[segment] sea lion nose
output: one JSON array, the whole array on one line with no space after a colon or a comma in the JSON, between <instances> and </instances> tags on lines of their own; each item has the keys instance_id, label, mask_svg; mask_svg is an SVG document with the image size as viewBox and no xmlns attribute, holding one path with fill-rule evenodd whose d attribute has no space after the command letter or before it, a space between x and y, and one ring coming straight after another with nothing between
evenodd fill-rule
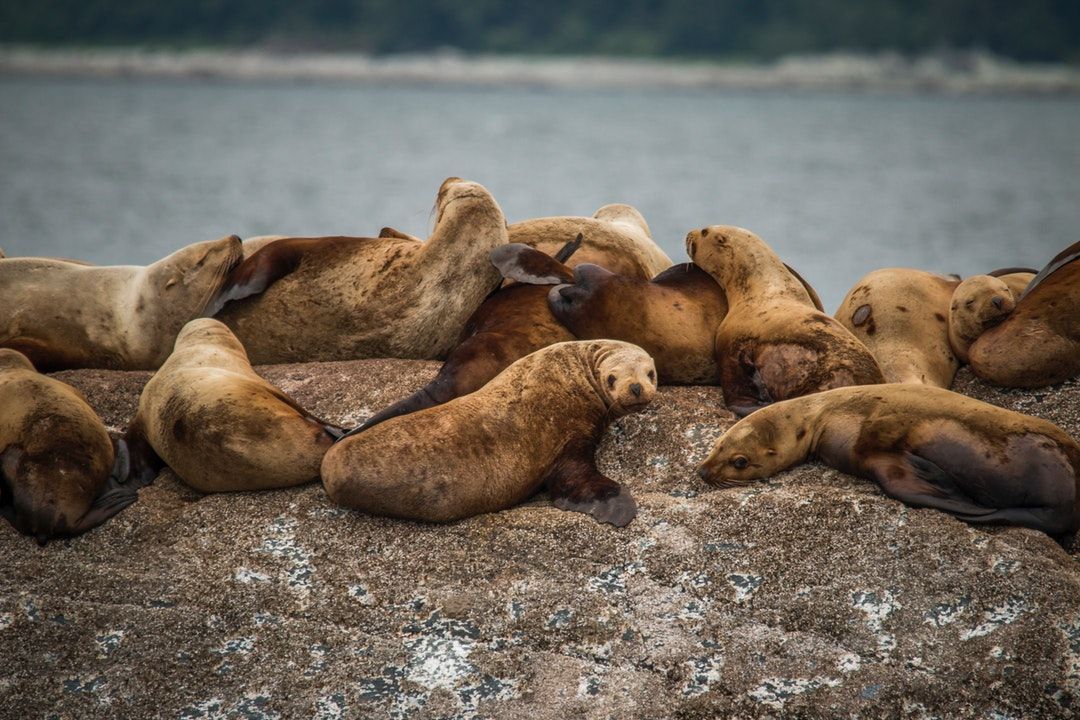
<instances>
[{"instance_id":1,"label":"sea lion nose","mask_svg":"<svg viewBox=\"0 0 1080 720\"><path fill-rule=\"evenodd\" d=\"M642 388L641 384L637 383L633 383L630 387L631 391L635 397L641 397Z\"/></svg>"},{"instance_id":2,"label":"sea lion nose","mask_svg":"<svg viewBox=\"0 0 1080 720\"><path fill-rule=\"evenodd\" d=\"M1004 298L1000 296L994 296L991 301L994 306L999 310L1001 310L1004 302Z\"/></svg>"},{"instance_id":3,"label":"sea lion nose","mask_svg":"<svg viewBox=\"0 0 1080 720\"><path fill-rule=\"evenodd\" d=\"M707 481L710 474L708 469L705 465L701 465L697 470L697 474L702 480Z\"/></svg>"}]
</instances>

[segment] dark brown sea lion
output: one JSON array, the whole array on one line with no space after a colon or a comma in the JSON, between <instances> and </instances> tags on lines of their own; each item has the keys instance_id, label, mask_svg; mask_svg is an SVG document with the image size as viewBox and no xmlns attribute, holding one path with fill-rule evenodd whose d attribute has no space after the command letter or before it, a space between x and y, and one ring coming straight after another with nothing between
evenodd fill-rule
<instances>
[{"instance_id":1,"label":"dark brown sea lion","mask_svg":"<svg viewBox=\"0 0 1080 720\"><path fill-rule=\"evenodd\" d=\"M656 375L652 361L642 349L617 341L560 342L518 360L480 390L435 407L391 419L334 445L322 462L323 485L334 502L372 514L436 522L446 522L508 508L546 486L558 508L588 513L598 520L622 527L637 514L633 500L622 487L596 470L594 448L611 419L643 408L655 394Z\"/></svg>"},{"instance_id":2,"label":"dark brown sea lion","mask_svg":"<svg viewBox=\"0 0 1080 720\"><path fill-rule=\"evenodd\" d=\"M268 241L248 257L232 275L223 293L223 308L214 315L231 328L247 350L253 364L381 357L425 359L443 358L456 343L466 321L500 280L487 255L492 249L507 242L507 228L501 209L487 190L479 184L452 177L444 182L437 195L435 229L426 243L404 238L289 238Z\"/></svg>"},{"instance_id":3,"label":"dark brown sea lion","mask_svg":"<svg viewBox=\"0 0 1080 720\"><path fill-rule=\"evenodd\" d=\"M1080 526L1080 445L1053 423L1001 408L939 388L913 384L895 384L870 387L847 387L782 402L757 411L732 426L717 442L698 472L708 483L722 487L741 485L769 476L814 457L839 470L876 481L888 495L913 506L940 509L972 523L1007 523L1034 528L1052 535L1064 534Z\"/></svg>"},{"instance_id":4,"label":"dark brown sea lion","mask_svg":"<svg viewBox=\"0 0 1080 720\"><path fill-rule=\"evenodd\" d=\"M242 345L223 323L206 317L188 323L177 337L173 353L146 385L139 400L139 409L127 436L131 447L143 450L133 461L140 478L152 477L163 460L184 481L202 493L282 488L316 480L323 455L341 434L341 429L318 419L298 406L290 397L254 373Z\"/></svg>"},{"instance_id":5,"label":"dark brown sea lion","mask_svg":"<svg viewBox=\"0 0 1080 720\"><path fill-rule=\"evenodd\" d=\"M115 448L102 421L77 390L59 381L38 373L26 357L15 350L0 349L0 512L18 531L34 537L42 544L50 538L76 535L96 527L137 499L137 485L127 483L127 452L122 443Z\"/></svg>"},{"instance_id":6,"label":"dark brown sea lion","mask_svg":"<svg viewBox=\"0 0 1080 720\"><path fill-rule=\"evenodd\" d=\"M969 348L969 362L976 375L993 383L1013 387L1039 387L1056 383L1080 375L1080 241L1060 253L1030 281L1010 315L1001 323L983 333Z\"/></svg>"},{"instance_id":7,"label":"dark brown sea lion","mask_svg":"<svg viewBox=\"0 0 1080 720\"><path fill-rule=\"evenodd\" d=\"M858 281L845 297L835 315L836 319L871 351L877 361L887 383L920 383L949 388L960 364L949 343L949 305L955 289L960 283L955 279L919 270L903 268L888 268L871 272Z\"/></svg>"},{"instance_id":8,"label":"dark brown sea lion","mask_svg":"<svg viewBox=\"0 0 1080 720\"><path fill-rule=\"evenodd\" d=\"M748 230L729 226L711 226L687 234L687 251L693 261L715 279L727 296L728 313L717 329L716 350L726 405L739 414L776 401L842 386L883 383L882 373L871 353L842 325L816 308L804 285L788 269L766 243Z\"/></svg>"},{"instance_id":9,"label":"dark brown sea lion","mask_svg":"<svg viewBox=\"0 0 1080 720\"><path fill-rule=\"evenodd\" d=\"M154 369L164 362L181 327L214 304L226 278L242 259L241 241L235 236L190 245L148 266L92 266L79 262L45 258L9 258L0 263L0 345L23 352L39 370L48 371L69 368Z\"/></svg>"},{"instance_id":10,"label":"dark brown sea lion","mask_svg":"<svg viewBox=\"0 0 1080 720\"><path fill-rule=\"evenodd\" d=\"M661 384L716 384L720 380L715 354L715 331L727 313L727 303L723 292L714 279L691 262L669 268L651 280L621 276L593 264L578 265L574 272L573 283L555 286L547 295L548 305L553 316L579 339L618 339L638 345L653 357Z\"/></svg>"}]
</instances>

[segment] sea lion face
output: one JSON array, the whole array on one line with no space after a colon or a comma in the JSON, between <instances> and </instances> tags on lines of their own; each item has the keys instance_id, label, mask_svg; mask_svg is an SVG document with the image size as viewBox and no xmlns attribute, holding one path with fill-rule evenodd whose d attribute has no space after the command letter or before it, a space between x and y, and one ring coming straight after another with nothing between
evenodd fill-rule
<instances>
[{"instance_id":1,"label":"sea lion face","mask_svg":"<svg viewBox=\"0 0 1080 720\"><path fill-rule=\"evenodd\" d=\"M197 318L187 323L181 330L176 339L174 347L179 348L190 345L210 344L243 351L243 347L232 332L224 323L212 318Z\"/></svg>"},{"instance_id":2,"label":"sea lion face","mask_svg":"<svg viewBox=\"0 0 1080 720\"><path fill-rule=\"evenodd\" d=\"M692 231L686 237L687 254L694 263L714 276L722 285L729 281L729 274L740 266L737 261L745 252L765 244L758 236L748 230L733 226L715 225Z\"/></svg>"},{"instance_id":3,"label":"sea lion face","mask_svg":"<svg viewBox=\"0 0 1080 720\"><path fill-rule=\"evenodd\" d=\"M185 247L147 267L146 297L139 301L152 308L159 303L166 303L172 308L191 308L191 315L198 315L217 294L229 274L243 259L242 243L234 234L215 240L196 243Z\"/></svg>"},{"instance_id":4,"label":"sea lion face","mask_svg":"<svg viewBox=\"0 0 1080 720\"><path fill-rule=\"evenodd\" d=\"M950 320L954 329L962 337L972 340L982 334L985 330L1002 322L1015 309L1015 299L1009 287L1000 279L986 275L976 275L962 282L955 290L952 299Z\"/></svg>"},{"instance_id":5,"label":"sea lion face","mask_svg":"<svg viewBox=\"0 0 1080 720\"><path fill-rule=\"evenodd\" d=\"M443 222L448 210L458 213L473 211L489 211L493 210L501 212L490 193L483 186L478 183L455 177L449 177L441 185L438 192L435 205L435 226Z\"/></svg>"},{"instance_id":6,"label":"sea lion face","mask_svg":"<svg viewBox=\"0 0 1080 720\"><path fill-rule=\"evenodd\" d=\"M747 484L759 479L771 476L785 468L780 454L772 445L776 434L769 423L756 421L748 417L731 428L716 442L708 457L698 468L698 474L708 484L718 487L734 487Z\"/></svg>"},{"instance_id":7,"label":"sea lion face","mask_svg":"<svg viewBox=\"0 0 1080 720\"><path fill-rule=\"evenodd\" d=\"M595 264L585 263L573 268L574 284L563 284L555 286L548 294L548 306L555 318L568 329L577 335L590 335L587 329L592 319L598 314L603 312L603 298L607 291L618 279L617 275Z\"/></svg>"},{"instance_id":8,"label":"sea lion face","mask_svg":"<svg viewBox=\"0 0 1080 720\"><path fill-rule=\"evenodd\" d=\"M604 349L600 354L595 370L606 406L616 417L640 410L652 400L656 391L657 377L653 360L645 351L638 347L627 343L618 343L616 349L610 350Z\"/></svg>"}]
</instances>

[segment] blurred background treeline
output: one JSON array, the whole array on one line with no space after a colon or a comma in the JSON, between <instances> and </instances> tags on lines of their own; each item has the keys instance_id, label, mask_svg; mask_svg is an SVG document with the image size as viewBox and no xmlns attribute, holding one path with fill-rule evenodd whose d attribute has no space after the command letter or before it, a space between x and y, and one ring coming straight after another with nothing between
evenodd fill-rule
<instances>
[{"instance_id":1,"label":"blurred background treeline","mask_svg":"<svg viewBox=\"0 0 1080 720\"><path fill-rule=\"evenodd\" d=\"M378 54L427 52L450 48L481 53L554 54L712 58L728 60L767 60L786 55L838 51L869 52L892 51L913 55L954 50L979 50L1022 61L1080 64L1080 0L668 0L549 0L543 3L509 3L498 0L194 0L3 0L0 4L0 42L63 45L251 46L280 50L351 50Z\"/></svg>"}]
</instances>

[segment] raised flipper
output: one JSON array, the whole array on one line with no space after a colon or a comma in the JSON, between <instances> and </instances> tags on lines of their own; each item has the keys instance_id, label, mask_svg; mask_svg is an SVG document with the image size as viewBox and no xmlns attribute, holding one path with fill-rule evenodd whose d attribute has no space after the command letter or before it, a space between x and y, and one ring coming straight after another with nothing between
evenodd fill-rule
<instances>
[{"instance_id":1,"label":"raised flipper","mask_svg":"<svg viewBox=\"0 0 1080 720\"><path fill-rule=\"evenodd\" d=\"M957 515L967 520L996 513L998 509L980 505L960 489L951 475L932 462L909 452L901 454L883 453L867 461L866 465L874 479L889 496L913 506L933 508Z\"/></svg>"},{"instance_id":2,"label":"raised flipper","mask_svg":"<svg viewBox=\"0 0 1080 720\"><path fill-rule=\"evenodd\" d=\"M1024 299L1045 281L1057 272L1066 266L1076 262L1080 262L1080 241L1077 241L1054 257L1028 284L1018 302Z\"/></svg>"},{"instance_id":3,"label":"raised flipper","mask_svg":"<svg viewBox=\"0 0 1080 720\"><path fill-rule=\"evenodd\" d=\"M574 240L568 242L554 255L554 259L560 263L566 263L569 258L580 248L583 242L583 233L578 233Z\"/></svg>"},{"instance_id":4,"label":"raised flipper","mask_svg":"<svg viewBox=\"0 0 1080 720\"><path fill-rule=\"evenodd\" d=\"M623 486L600 473L595 464L595 440L589 439L569 443L553 465L545 481L546 486L552 498L554 507L590 515L598 521L622 527L628 524L637 514L636 504L631 495Z\"/></svg>"},{"instance_id":5,"label":"raised flipper","mask_svg":"<svg viewBox=\"0 0 1080 720\"><path fill-rule=\"evenodd\" d=\"M546 285L556 285L562 283L572 283L574 279L573 270L555 258L522 243L509 243L495 248L490 254L491 263L497 268L504 278L527 284ZM565 245L560 254L567 250ZM573 253L572 249L567 256Z\"/></svg>"},{"instance_id":6,"label":"raised flipper","mask_svg":"<svg viewBox=\"0 0 1080 720\"><path fill-rule=\"evenodd\" d=\"M822 312L825 312L824 308L820 299L814 288L796 271L791 267L785 264L785 267L793 277L799 281L807 292L812 302L817 309Z\"/></svg>"}]
</instances>

